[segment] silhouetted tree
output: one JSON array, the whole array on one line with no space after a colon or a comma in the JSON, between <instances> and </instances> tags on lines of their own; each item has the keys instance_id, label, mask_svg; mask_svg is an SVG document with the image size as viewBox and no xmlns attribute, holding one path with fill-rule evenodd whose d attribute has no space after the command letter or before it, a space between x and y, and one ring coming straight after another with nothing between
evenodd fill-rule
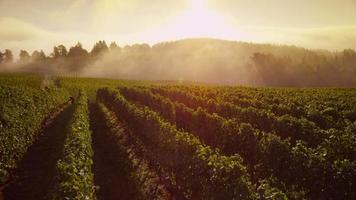
<instances>
[{"instance_id":1,"label":"silhouetted tree","mask_svg":"<svg viewBox=\"0 0 356 200\"><path fill-rule=\"evenodd\" d=\"M111 42L110 46L110 50L115 50L120 47L115 43L117 42Z\"/></svg>"},{"instance_id":2,"label":"silhouetted tree","mask_svg":"<svg viewBox=\"0 0 356 200\"><path fill-rule=\"evenodd\" d=\"M42 61L46 59L46 56L44 52L42 51L44 50L38 51L37 50L33 52L31 56L32 61L37 62Z\"/></svg>"},{"instance_id":3,"label":"silhouetted tree","mask_svg":"<svg viewBox=\"0 0 356 200\"><path fill-rule=\"evenodd\" d=\"M54 46L53 51L53 53L51 53L51 57L54 58L58 58L59 56L59 51L57 46Z\"/></svg>"},{"instance_id":4,"label":"silhouetted tree","mask_svg":"<svg viewBox=\"0 0 356 200\"><path fill-rule=\"evenodd\" d=\"M27 51L25 50L21 50L19 55L20 61L21 62L26 62L30 61L31 57Z\"/></svg>"},{"instance_id":5,"label":"silhouetted tree","mask_svg":"<svg viewBox=\"0 0 356 200\"><path fill-rule=\"evenodd\" d=\"M122 50L123 49L114 42L113 41L110 45L110 52L116 54L120 54Z\"/></svg>"},{"instance_id":6,"label":"silhouetted tree","mask_svg":"<svg viewBox=\"0 0 356 200\"><path fill-rule=\"evenodd\" d=\"M93 58L97 58L103 55L103 54L108 52L109 50L109 49L105 41L103 40L104 41L100 41L95 44L91 52L90 53Z\"/></svg>"},{"instance_id":7,"label":"silhouetted tree","mask_svg":"<svg viewBox=\"0 0 356 200\"><path fill-rule=\"evenodd\" d=\"M0 50L0 65L3 61L3 54Z\"/></svg>"},{"instance_id":8,"label":"silhouetted tree","mask_svg":"<svg viewBox=\"0 0 356 200\"><path fill-rule=\"evenodd\" d=\"M344 63L341 63L347 67L352 67L350 68L354 67L356 70L356 52L354 50L350 49L345 49L342 54L343 61L342 62Z\"/></svg>"},{"instance_id":9,"label":"silhouetted tree","mask_svg":"<svg viewBox=\"0 0 356 200\"><path fill-rule=\"evenodd\" d=\"M57 45L59 46L55 46L53 50L52 56L53 58L57 58L66 57L68 53L68 52L65 46L63 45Z\"/></svg>"},{"instance_id":10,"label":"silhouetted tree","mask_svg":"<svg viewBox=\"0 0 356 200\"><path fill-rule=\"evenodd\" d=\"M88 63L89 55L88 51L82 47L82 45L79 41L75 46L70 48L67 56L69 63L69 69L72 70L77 71L81 69Z\"/></svg>"},{"instance_id":11,"label":"silhouetted tree","mask_svg":"<svg viewBox=\"0 0 356 200\"><path fill-rule=\"evenodd\" d=\"M3 62L5 63L9 63L13 62L13 55L11 50L8 49L7 48L3 54Z\"/></svg>"},{"instance_id":12,"label":"silhouetted tree","mask_svg":"<svg viewBox=\"0 0 356 200\"><path fill-rule=\"evenodd\" d=\"M88 57L89 55L88 51L82 47L82 45L79 41L75 46L70 48L68 53L68 57L72 58L79 57Z\"/></svg>"},{"instance_id":13,"label":"silhouetted tree","mask_svg":"<svg viewBox=\"0 0 356 200\"><path fill-rule=\"evenodd\" d=\"M264 84L270 85L272 86L287 85L291 85L292 82L294 78L292 74L288 74L286 69L291 67L291 60L287 57L282 58L278 58L271 54L258 53L254 53L251 59L254 63L257 71L260 76L262 79Z\"/></svg>"},{"instance_id":14,"label":"silhouetted tree","mask_svg":"<svg viewBox=\"0 0 356 200\"><path fill-rule=\"evenodd\" d=\"M352 49L345 49L343 52L343 56L346 58L353 59L356 57L356 52Z\"/></svg>"}]
</instances>

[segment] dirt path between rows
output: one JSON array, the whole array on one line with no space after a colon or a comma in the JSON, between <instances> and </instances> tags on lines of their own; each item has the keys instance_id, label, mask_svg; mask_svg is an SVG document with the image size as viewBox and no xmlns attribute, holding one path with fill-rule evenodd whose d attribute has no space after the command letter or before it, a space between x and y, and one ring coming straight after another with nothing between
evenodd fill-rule
<instances>
[{"instance_id":1,"label":"dirt path between rows","mask_svg":"<svg viewBox=\"0 0 356 200\"><path fill-rule=\"evenodd\" d=\"M90 105L90 126L93 133L92 134L93 145L94 155L93 159L94 163L93 168L94 175L95 185L99 186L99 189L97 195L98 200L111 200L130 199L134 196L133 192L135 192L134 185L130 182L128 178L129 174L125 174L128 170L123 168L124 166L118 162L119 159L115 153L116 143L104 135L108 130L103 119L98 107L95 105Z\"/></svg>"}]
</instances>

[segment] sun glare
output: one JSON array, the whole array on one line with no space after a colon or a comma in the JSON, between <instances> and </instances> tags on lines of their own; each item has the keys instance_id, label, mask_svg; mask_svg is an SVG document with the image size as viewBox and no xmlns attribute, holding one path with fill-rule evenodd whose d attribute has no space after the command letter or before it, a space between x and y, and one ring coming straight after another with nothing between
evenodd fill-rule
<instances>
[{"instance_id":1,"label":"sun glare","mask_svg":"<svg viewBox=\"0 0 356 200\"><path fill-rule=\"evenodd\" d=\"M206 0L189 0L189 5L191 8L200 9L205 7L206 5Z\"/></svg>"},{"instance_id":2,"label":"sun glare","mask_svg":"<svg viewBox=\"0 0 356 200\"><path fill-rule=\"evenodd\" d=\"M175 23L177 33L184 29L184 32L182 34L188 37L217 37L228 34L232 33L232 27L228 25L227 20L223 16L209 8L205 0L190 0L188 8L180 15Z\"/></svg>"},{"instance_id":3,"label":"sun glare","mask_svg":"<svg viewBox=\"0 0 356 200\"><path fill-rule=\"evenodd\" d=\"M188 5L185 10L184 10L170 20L168 22L166 26L161 27L158 31L161 39L162 33L164 36L162 37L167 39L178 38L209 37L217 38L234 39L241 39L239 40L250 39L247 34L246 34L241 30L239 30L237 26L233 24L231 19L220 13L216 10L210 6L206 0L189 0ZM155 34L157 36L156 32Z\"/></svg>"}]
</instances>

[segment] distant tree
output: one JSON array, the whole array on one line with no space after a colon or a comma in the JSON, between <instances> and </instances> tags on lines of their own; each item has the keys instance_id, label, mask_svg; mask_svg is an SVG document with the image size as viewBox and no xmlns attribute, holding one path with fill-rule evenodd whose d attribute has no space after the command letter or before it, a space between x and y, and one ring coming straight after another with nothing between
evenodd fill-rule
<instances>
[{"instance_id":1,"label":"distant tree","mask_svg":"<svg viewBox=\"0 0 356 200\"><path fill-rule=\"evenodd\" d=\"M121 53L122 48L115 43L117 42L112 42L110 45L110 52L115 53Z\"/></svg>"},{"instance_id":2,"label":"distant tree","mask_svg":"<svg viewBox=\"0 0 356 200\"><path fill-rule=\"evenodd\" d=\"M108 52L109 50L109 49L105 41L103 40L104 41L100 41L95 44L91 52L90 53L93 58L97 58L103 55L103 54Z\"/></svg>"},{"instance_id":3,"label":"distant tree","mask_svg":"<svg viewBox=\"0 0 356 200\"><path fill-rule=\"evenodd\" d=\"M28 62L31 58L31 57L27 51L25 50L21 50L19 55L20 61L21 62Z\"/></svg>"},{"instance_id":4,"label":"distant tree","mask_svg":"<svg viewBox=\"0 0 356 200\"><path fill-rule=\"evenodd\" d=\"M59 45L58 48L60 57L61 56L67 56L68 52L65 46L63 45Z\"/></svg>"},{"instance_id":5,"label":"distant tree","mask_svg":"<svg viewBox=\"0 0 356 200\"><path fill-rule=\"evenodd\" d=\"M40 57L44 59L48 58L47 57L43 51L42 49L40 52Z\"/></svg>"},{"instance_id":6,"label":"distant tree","mask_svg":"<svg viewBox=\"0 0 356 200\"><path fill-rule=\"evenodd\" d=\"M59 51L57 46L54 46L53 50L53 54L52 52L51 55L53 58L58 58L59 56Z\"/></svg>"},{"instance_id":7,"label":"distant tree","mask_svg":"<svg viewBox=\"0 0 356 200\"><path fill-rule=\"evenodd\" d=\"M343 60L342 58L343 63L342 64L347 66L350 67L355 67L356 70L356 52L354 50L350 49L346 49L342 52L342 56Z\"/></svg>"},{"instance_id":8,"label":"distant tree","mask_svg":"<svg viewBox=\"0 0 356 200\"><path fill-rule=\"evenodd\" d=\"M3 54L3 62L5 63L9 63L13 62L13 55L11 51L12 50L6 49L4 53Z\"/></svg>"},{"instance_id":9,"label":"distant tree","mask_svg":"<svg viewBox=\"0 0 356 200\"><path fill-rule=\"evenodd\" d=\"M288 74L286 69L291 67L291 63L290 58L287 57L279 58L271 54L258 53L254 53L251 58L255 65L257 72L262 79L263 83L269 85L273 86L286 85L291 85L294 77L290 74Z\"/></svg>"},{"instance_id":10,"label":"distant tree","mask_svg":"<svg viewBox=\"0 0 356 200\"><path fill-rule=\"evenodd\" d=\"M65 46L63 45L57 45L59 46L55 46L53 50L53 53L51 54L53 58L57 58L66 57L68 53L68 52Z\"/></svg>"},{"instance_id":11,"label":"distant tree","mask_svg":"<svg viewBox=\"0 0 356 200\"><path fill-rule=\"evenodd\" d=\"M120 46L115 43L117 42L111 42L110 45L110 51L120 51L121 49L121 47Z\"/></svg>"},{"instance_id":12,"label":"distant tree","mask_svg":"<svg viewBox=\"0 0 356 200\"><path fill-rule=\"evenodd\" d=\"M70 48L68 53L67 56L71 58L80 57L88 57L89 55L88 51L82 47L82 45L79 41L75 46Z\"/></svg>"},{"instance_id":13,"label":"distant tree","mask_svg":"<svg viewBox=\"0 0 356 200\"><path fill-rule=\"evenodd\" d=\"M31 56L32 61L38 62L36 61L42 61L46 59L46 56L44 52L42 51L44 50L38 51L37 50L33 52Z\"/></svg>"},{"instance_id":14,"label":"distant tree","mask_svg":"<svg viewBox=\"0 0 356 200\"><path fill-rule=\"evenodd\" d=\"M110 46L110 50L114 50L118 48L119 46L115 43L117 42L111 42Z\"/></svg>"},{"instance_id":15,"label":"distant tree","mask_svg":"<svg viewBox=\"0 0 356 200\"><path fill-rule=\"evenodd\" d=\"M73 71L77 71L83 68L87 63L89 58L89 54L87 50L83 48L81 43L78 42L75 46L70 48L67 57L69 62L68 67L69 69Z\"/></svg>"},{"instance_id":16,"label":"distant tree","mask_svg":"<svg viewBox=\"0 0 356 200\"><path fill-rule=\"evenodd\" d=\"M356 52L352 49L345 49L343 52L343 56L346 58L355 58L356 56Z\"/></svg>"},{"instance_id":17,"label":"distant tree","mask_svg":"<svg viewBox=\"0 0 356 200\"><path fill-rule=\"evenodd\" d=\"M3 61L3 54L0 50L0 65Z\"/></svg>"}]
</instances>

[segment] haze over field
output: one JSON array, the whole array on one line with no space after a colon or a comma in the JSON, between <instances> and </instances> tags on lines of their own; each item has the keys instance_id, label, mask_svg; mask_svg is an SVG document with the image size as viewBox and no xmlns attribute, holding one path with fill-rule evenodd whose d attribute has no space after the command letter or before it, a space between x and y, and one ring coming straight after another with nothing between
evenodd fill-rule
<instances>
[{"instance_id":1,"label":"haze over field","mask_svg":"<svg viewBox=\"0 0 356 200\"><path fill-rule=\"evenodd\" d=\"M306 0L294 1L272 0L268 1L262 0L253 1L241 0L153 0L148 3L136 0L71 0L55 1L35 0L30 2L23 0L0 0L0 50L3 60L12 60L20 58L21 63L4 62L0 71L40 72L47 74L59 74L117 78L161 80L185 80L229 84L288 86L356 86L356 52L351 49L356 49L356 0L350 0ZM93 45L100 40L106 40L105 45L101 45L94 51ZM54 45L66 48L64 52L54 52ZM118 47L109 49L110 41L115 41ZM8 52L4 53L6 48L12 51L12 57ZM205 39L186 39L184 38L207 38ZM23 52L21 60L20 50L27 50ZM269 42L274 45L264 45ZM293 45L303 47L286 46ZM71 46L75 48L70 51Z\"/></svg>"},{"instance_id":2,"label":"haze over field","mask_svg":"<svg viewBox=\"0 0 356 200\"><path fill-rule=\"evenodd\" d=\"M173 200L222 199L265 200L341 200L356 199L356 0L0 0L0 200L43 200L50 199L121 200Z\"/></svg>"}]
</instances>

